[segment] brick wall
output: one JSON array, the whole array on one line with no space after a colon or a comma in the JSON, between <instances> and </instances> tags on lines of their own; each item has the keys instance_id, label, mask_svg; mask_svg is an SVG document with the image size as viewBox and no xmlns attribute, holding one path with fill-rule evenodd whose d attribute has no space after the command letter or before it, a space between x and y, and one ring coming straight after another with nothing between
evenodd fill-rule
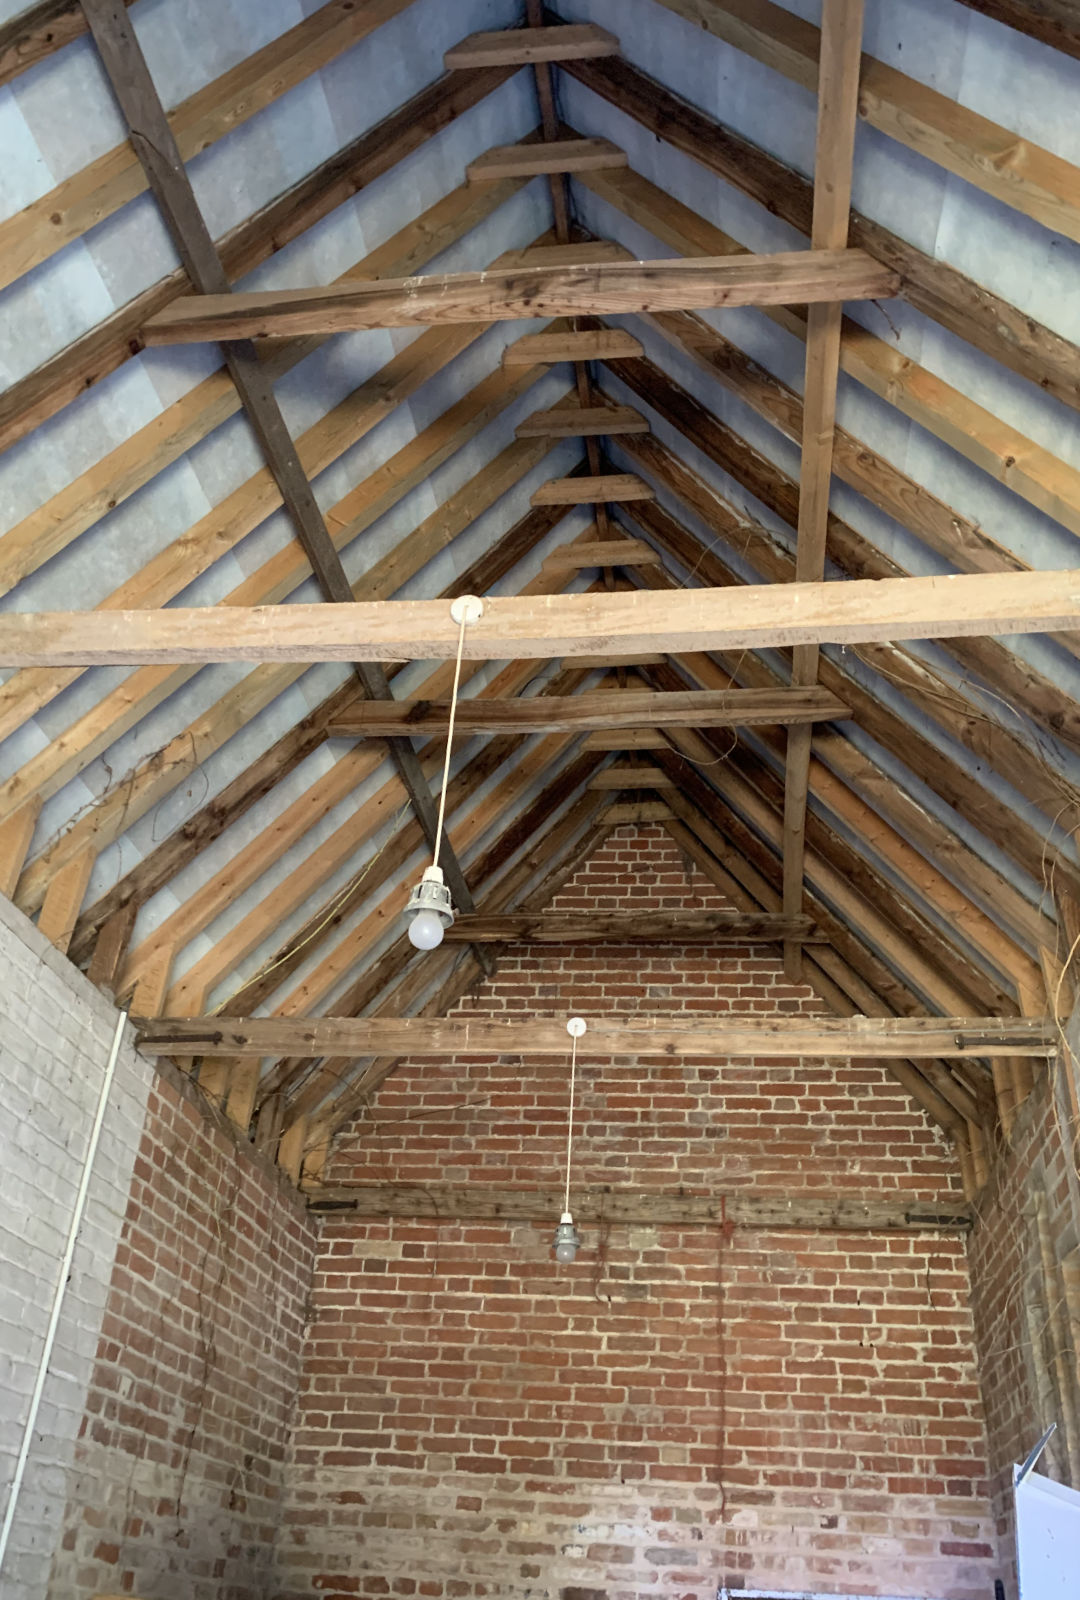
<instances>
[{"instance_id":1,"label":"brick wall","mask_svg":"<svg viewBox=\"0 0 1080 1600\"><path fill-rule=\"evenodd\" d=\"M324 1224L279 1559L279 1595L593 1597L712 1600L717 1584L987 1600L996 1568L986 1488L986 1445L975 1368L964 1241L954 1236L588 1226L577 1263L559 1268L550 1257L555 1214L524 1226L431 1221L362 1222L339 1213ZM938 1133L874 1063L589 1063L581 1068L574 1187L832 1195L837 1189L954 1202L959 1178ZM559 1185L565 1140L567 1072L556 1062L482 1059L403 1064L341 1141L326 1176L536 1188ZM810 990L788 986L774 953L726 948L520 948L465 1006L493 1015L818 1009ZM719 895L685 866L662 830L619 830L565 888L556 906L720 907Z\"/></svg>"},{"instance_id":2,"label":"brick wall","mask_svg":"<svg viewBox=\"0 0 1080 1600\"><path fill-rule=\"evenodd\" d=\"M314 1241L314 1228L299 1197L278 1173L209 1108L188 1081L166 1067L151 1090L76 1455L61 1547L54 1562L49 1593L56 1600L127 1591L159 1600L263 1600L279 1514L283 1457L298 1375Z\"/></svg>"},{"instance_id":3,"label":"brick wall","mask_svg":"<svg viewBox=\"0 0 1080 1600\"><path fill-rule=\"evenodd\" d=\"M116 1026L116 1010L0 895L0 1513L5 1508L48 1324L91 1128ZM43 1600L61 1521L70 1467L83 1414L153 1071L126 1043L120 1053L36 1432L0 1583L5 1600Z\"/></svg>"},{"instance_id":4,"label":"brick wall","mask_svg":"<svg viewBox=\"0 0 1080 1600\"><path fill-rule=\"evenodd\" d=\"M1075 1059L1063 1058L1052 1076L1040 1070L1035 1089L1019 1112L1009 1141L998 1148L991 1179L979 1199L971 1246L974 1315L987 1420L994 1510L1010 1600L1015 1600L1014 1539L1011 1467L1025 1458L1051 1421L1058 1427L1036 1470L1080 1489L1080 1177L1067 1152L1069 1127L1076 1125L1066 1074L1079 1083Z\"/></svg>"}]
</instances>

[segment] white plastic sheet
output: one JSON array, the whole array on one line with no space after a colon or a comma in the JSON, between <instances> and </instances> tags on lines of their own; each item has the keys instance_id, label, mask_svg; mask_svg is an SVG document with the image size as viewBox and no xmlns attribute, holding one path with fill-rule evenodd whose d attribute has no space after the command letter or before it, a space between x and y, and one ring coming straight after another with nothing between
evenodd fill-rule
<instances>
[{"instance_id":1,"label":"white plastic sheet","mask_svg":"<svg viewBox=\"0 0 1080 1600\"><path fill-rule=\"evenodd\" d=\"M1015 1484L1017 1546L1020 1600L1075 1600L1080 1591L1080 1492L1032 1472Z\"/></svg>"}]
</instances>

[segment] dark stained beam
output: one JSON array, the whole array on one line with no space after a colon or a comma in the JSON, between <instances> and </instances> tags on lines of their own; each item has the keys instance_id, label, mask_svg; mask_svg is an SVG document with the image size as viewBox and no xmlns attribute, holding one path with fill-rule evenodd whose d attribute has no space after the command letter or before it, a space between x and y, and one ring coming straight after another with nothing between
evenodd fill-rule
<instances>
[{"instance_id":1,"label":"dark stained beam","mask_svg":"<svg viewBox=\"0 0 1080 1600\"><path fill-rule=\"evenodd\" d=\"M844 702L822 689L808 688L776 691L739 690L660 693L645 689L601 690L565 697L533 697L504 700L467 699L458 706L455 727L462 733L562 732L618 730L672 726L699 727L725 727L841 720L849 714ZM355 702L332 718L327 728L331 736L360 735L371 737L412 734L441 734L447 729L450 702L411 700L392 702Z\"/></svg>"},{"instance_id":2,"label":"dark stained beam","mask_svg":"<svg viewBox=\"0 0 1080 1600\"><path fill-rule=\"evenodd\" d=\"M592 1019L581 1054L592 1060L621 1055L692 1059L727 1057L774 1059L889 1058L900 1054L912 1059L985 1057L988 1053L1054 1058L1058 1047L1058 1028L1048 1020L1025 1018L866 1017L837 1018L758 1013L686 1020L638 1016L631 1022ZM206 1017L138 1019L138 1046L148 1055L193 1054L264 1057L271 1054L438 1057L485 1054L565 1058L568 1050L565 1020L493 1021L480 1017L441 1019L300 1017L243 1018Z\"/></svg>"},{"instance_id":3,"label":"dark stained beam","mask_svg":"<svg viewBox=\"0 0 1080 1600\"><path fill-rule=\"evenodd\" d=\"M495 943L499 942L596 944L601 943L631 944L690 943L750 945L784 942L814 942L822 938L809 918L740 913L684 911L680 912L588 913L550 912L489 915L482 912L460 918L445 934L449 942Z\"/></svg>"},{"instance_id":4,"label":"dark stained beam","mask_svg":"<svg viewBox=\"0 0 1080 1600\"><path fill-rule=\"evenodd\" d=\"M747 1193L702 1197L595 1186L575 1194L574 1213L580 1222L717 1228L728 1225L764 1230L851 1231L966 1231L972 1224L968 1208L877 1196L814 1197ZM307 1191L310 1209L327 1212L347 1211L363 1217L482 1221L536 1222L545 1226L562 1210L562 1192L478 1186L425 1185L361 1183L311 1186Z\"/></svg>"}]
</instances>

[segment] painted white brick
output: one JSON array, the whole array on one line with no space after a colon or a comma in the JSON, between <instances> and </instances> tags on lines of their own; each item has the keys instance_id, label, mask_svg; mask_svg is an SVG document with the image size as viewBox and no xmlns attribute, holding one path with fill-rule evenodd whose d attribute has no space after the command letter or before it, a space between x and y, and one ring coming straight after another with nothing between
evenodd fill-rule
<instances>
[{"instance_id":1,"label":"painted white brick","mask_svg":"<svg viewBox=\"0 0 1080 1600\"><path fill-rule=\"evenodd\" d=\"M116 1011L10 904L0 897L0 1190L0 1510L6 1502L48 1320L94 1112L116 1023ZM0 1585L4 1600L44 1600L69 1490L75 1440L82 1419L151 1079L151 1069L127 1041L122 1045L27 1472Z\"/></svg>"}]
</instances>

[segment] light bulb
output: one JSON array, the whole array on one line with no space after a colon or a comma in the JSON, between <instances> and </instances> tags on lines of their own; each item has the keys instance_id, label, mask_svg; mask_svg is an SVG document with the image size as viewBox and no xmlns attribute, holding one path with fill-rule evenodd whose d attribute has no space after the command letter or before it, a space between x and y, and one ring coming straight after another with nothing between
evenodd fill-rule
<instances>
[{"instance_id":1,"label":"light bulb","mask_svg":"<svg viewBox=\"0 0 1080 1600\"><path fill-rule=\"evenodd\" d=\"M432 950L442 943L444 935L444 924L439 914L431 910L421 910L413 917L408 926L407 933L409 940L414 947L420 950Z\"/></svg>"},{"instance_id":2,"label":"light bulb","mask_svg":"<svg viewBox=\"0 0 1080 1600\"><path fill-rule=\"evenodd\" d=\"M565 1264L573 1263L582 1240L574 1225L571 1212L563 1213L553 1241L556 1261Z\"/></svg>"}]
</instances>

